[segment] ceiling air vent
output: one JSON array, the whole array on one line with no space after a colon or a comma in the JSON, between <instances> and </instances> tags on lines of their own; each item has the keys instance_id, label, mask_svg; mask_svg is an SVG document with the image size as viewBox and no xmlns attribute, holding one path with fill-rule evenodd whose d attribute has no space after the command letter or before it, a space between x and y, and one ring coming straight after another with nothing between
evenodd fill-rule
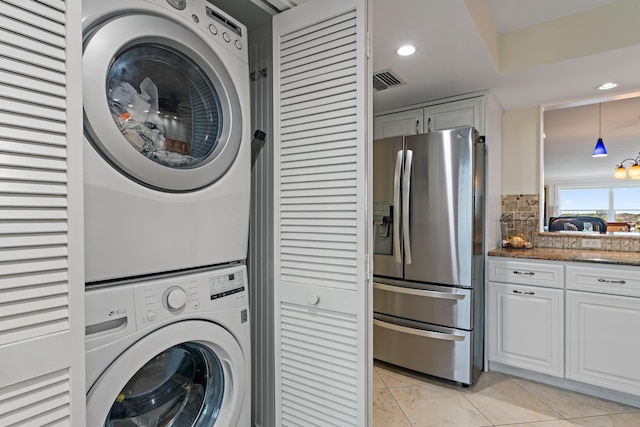
<instances>
[{"instance_id":1,"label":"ceiling air vent","mask_svg":"<svg viewBox=\"0 0 640 427\"><path fill-rule=\"evenodd\" d=\"M373 88L377 91L381 91L387 89L391 87L405 85L406 83L396 74L390 69L386 69L373 74Z\"/></svg>"}]
</instances>

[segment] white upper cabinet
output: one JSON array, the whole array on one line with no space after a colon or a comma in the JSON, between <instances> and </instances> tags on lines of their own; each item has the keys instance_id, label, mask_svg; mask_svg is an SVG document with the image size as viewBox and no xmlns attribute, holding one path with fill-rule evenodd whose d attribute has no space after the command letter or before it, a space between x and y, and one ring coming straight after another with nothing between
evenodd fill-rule
<instances>
[{"instance_id":1,"label":"white upper cabinet","mask_svg":"<svg viewBox=\"0 0 640 427\"><path fill-rule=\"evenodd\" d=\"M416 134L423 133L423 108L411 110L396 113L388 114L374 118L374 139L378 139L396 136Z\"/></svg>"},{"instance_id":2,"label":"white upper cabinet","mask_svg":"<svg viewBox=\"0 0 640 427\"><path fill-rule=\"evenodd\" d=\"M484 118L483 97L477 97L425 107L424 110L424 132L429 132L461 127L471 126L477 129L481 136L485 134Z\"/></svg>"}]
</instances>

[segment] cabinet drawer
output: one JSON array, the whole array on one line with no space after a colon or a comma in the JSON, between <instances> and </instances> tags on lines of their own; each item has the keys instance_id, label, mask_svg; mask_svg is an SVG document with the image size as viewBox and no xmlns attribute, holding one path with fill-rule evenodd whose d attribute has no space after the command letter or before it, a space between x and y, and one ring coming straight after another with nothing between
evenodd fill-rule
<instances>
[{"instance_id":1,"label":"cabinet drawer","mask_svg":"<svg viewBox=\"0 0 640 427\"><path fill-rule=\"evenodd\" d=\"M633 296L640 297L640 268L636 268L622 267L618 268L584 267L567 266L566 275L567 289L578 290L616 295Z\"/></svg>"},{"instance_id":2,"label":"cabinet drawer","mask_svg":"<svg viewBox=\"0 0 640 427\"><path fill-rule=\"evenodd\" d=\"M526 284L546 287L559 288L563 288L563 266L561 265L538 263L504 260L489 260L489 280L492 281L519 284Z\"/></svg>"}]
</instances>

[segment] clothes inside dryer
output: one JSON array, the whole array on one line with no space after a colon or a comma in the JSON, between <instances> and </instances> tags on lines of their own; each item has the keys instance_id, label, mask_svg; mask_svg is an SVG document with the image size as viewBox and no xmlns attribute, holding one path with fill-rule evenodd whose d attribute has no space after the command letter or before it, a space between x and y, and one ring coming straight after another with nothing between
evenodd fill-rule
<instances>
[{"instance_id":1,"label":"clothes inside dryer","mask_svg":"<svg viewBox=\"0 0 640 427\"><path fill-rule=\"evenodd\" d=\"M126 50L117 57L109 69L107 83L107 97L113 120L124 137L138 152L159 164L171 167L189 167L197 164L207 157L217 145L222 125L222 117L219 98L215 89L203 70L191 60L169 47L151 44L140 44Z\"/></svg>"},{"instance_id":2,"label":"clothes inside dryer","mask_svg":"<svg viewBox=\"0 0 640 427\"><path fill-rule=\"evenodd\" d=\"M224 373L219 358L208 348L196 343L185 343L170 348L156 355L135 374L115 399L104 426L123 427L142 426L146 427L175 426L213 426L221 409L224 391Z\"/></svg>"}]
</instances>

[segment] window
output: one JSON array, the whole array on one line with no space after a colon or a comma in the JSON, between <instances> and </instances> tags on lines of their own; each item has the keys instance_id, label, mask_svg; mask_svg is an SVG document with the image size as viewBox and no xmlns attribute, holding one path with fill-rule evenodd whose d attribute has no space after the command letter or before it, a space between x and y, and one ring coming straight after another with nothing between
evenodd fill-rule
<instances>
[{"instance_id":1,"label":"window","mask_svg":"<svg viewBox=\"0 0 640 427\"><path fill-rule=\"evenodd\" d=\"M603 187L599 188L589 187L580 188L562 187L558 187L559 212L559 216L587 215L600 217L608 222L640 222L640 186L638 187Z\"/></svg>"}]
</instances>

